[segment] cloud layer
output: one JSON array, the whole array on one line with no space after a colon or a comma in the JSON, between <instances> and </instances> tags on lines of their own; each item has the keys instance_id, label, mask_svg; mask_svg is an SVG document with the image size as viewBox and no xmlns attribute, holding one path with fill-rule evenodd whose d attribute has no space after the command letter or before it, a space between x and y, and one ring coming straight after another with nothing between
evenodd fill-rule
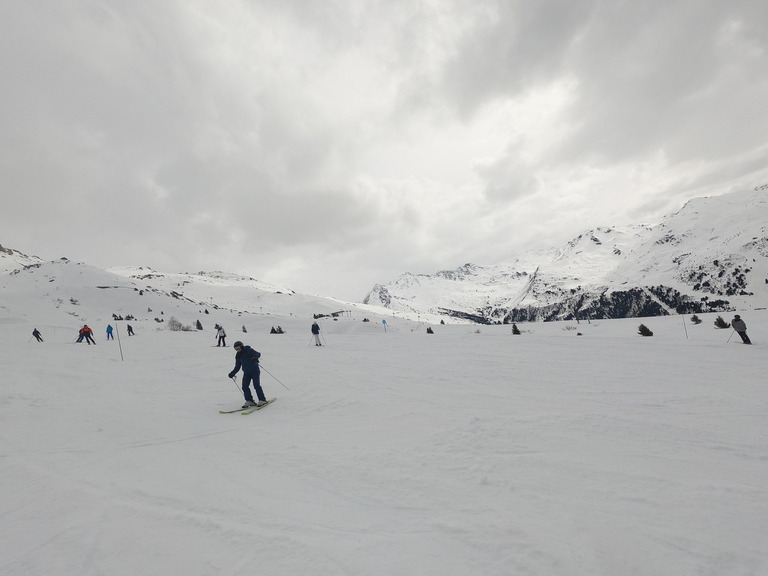
<instances>
[{"instance_id":1,"label":"cloud layer","mask_svg":"<svg viewBox=\"0 0 768 576\"><path fill-rule=\"evenodd\" d=\"M0 5L0 65L5 83L0 95L0 183L4 207L0 214L0 242L45 257L67 256L99 265L142 264L169 271L224 270L243 273L298 290L358 300L375 282L385 282L405 271L428 272L469 262L489 263L513 258L520 250L557 244L588 227L646 221L678 207L686 198L768 183L768 115L768 56L764 30L768 6L760 2L528 2L518 1L326 2L270 1L69 3L57 6L36 0Z\"/></svg>"}]
</instances>

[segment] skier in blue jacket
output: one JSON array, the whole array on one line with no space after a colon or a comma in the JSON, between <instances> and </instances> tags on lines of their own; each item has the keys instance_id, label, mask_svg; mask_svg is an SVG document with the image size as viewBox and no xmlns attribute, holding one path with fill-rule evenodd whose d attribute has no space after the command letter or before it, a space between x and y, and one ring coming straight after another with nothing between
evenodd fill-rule
<instances>
[{"instance_id":1,"label":"skier in blue jacket","mask_svg":"<svg viewBox=\"0 0 768 576\"><path fill-rule=\"evenodd\" d=\"M228 375L229 378L234 378L238 371L242 368L243 372L242 383L242 390L244 395L245 401L243 408L247 408L251 406L261 406L267 403L266 398L260 384L260 376L259 359L261 354L257 351L237 340L233 346L236 351L235 359L236 363L234 368ZM254 402L253 396L250 389L250 382L253 382L253 386L259 402Z\"/></svg>"}]
</instances>

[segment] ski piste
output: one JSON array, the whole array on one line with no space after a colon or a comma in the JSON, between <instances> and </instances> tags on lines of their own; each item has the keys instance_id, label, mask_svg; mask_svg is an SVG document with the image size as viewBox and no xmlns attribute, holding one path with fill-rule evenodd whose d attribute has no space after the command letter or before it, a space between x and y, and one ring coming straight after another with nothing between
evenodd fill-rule
<instances>
[{"instance_id":1,"label":"ski piste","mask_svg":"<svg viewBox=\"0 0 768 576\"><path fill-rule=\"evenodd\" d=\"M248 409L241 411L241 415L247 415L259 410L267 406L276 400L276 396L272 398L267 400L266 403L259 406L252 407Z\"/></svg>"}]
</instances>

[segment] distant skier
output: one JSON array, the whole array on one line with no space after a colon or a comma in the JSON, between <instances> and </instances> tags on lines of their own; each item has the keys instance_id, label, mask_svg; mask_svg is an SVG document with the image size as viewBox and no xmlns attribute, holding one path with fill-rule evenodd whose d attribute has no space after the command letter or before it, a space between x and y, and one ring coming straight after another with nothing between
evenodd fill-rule
<instances>
[{"instance_id":1,"label":"distant skier","mask_svg":"<svg viewBox=\"0 0 768 576\"><path fill-rule=\"evenodd\" d=\"M746 324L741 318L738 314L734 316L731 325L735 331L739 334L744 344L752 344L746 332L747 328Z\"/></svg>"},{"instance_id":2,"label":"distant skier","mask_svg":"<svg viewBox=\"0 0 768 576\"><path fill-rule=\"evenodd\" d=\"M134 332L132 326L128 324L127 327L127 332L129 336L130 336L134 335Z\"/></svg>"},{"instance_id":3,"label":"distant skier","mask_svg":"<svg viewBox=\"0 0 768 576\"><path fill-rule=\"evenodd\" d=\"M32 333L32 334L36 339L39 342L43 342L43 339L41 334L37 328L35 328Z\"/></svg>"},{"instance_id":4,"label":"distant skier","mask_svg":"<svg viewBox=\"0 0 768 576\"><path fill-rule=\"evenodd\" d=\"M106 329L107 340L111 340L110 339L114 340L113 331L113 327L110 325L108 325Z\"/></svg>"},{"instance_id":5,"label":"distant skier","mask_svg":"<svg viewBox=\"0 0 768 576\"><path fill-rule=\"evenodd\" d=\"M316 321L312 323L311 329L311 333L312 333L314 337L314 341L316 346L320 346L322 345L320 339L320 328L317 322Z\"/></svg>"},{"instance_id":6,"label":"distant skier","mask_svg":"<svg viewBox=\"0 0 768 576\"><path fill-rule=\"evenodd\" d=\"M243 372L242 383L242 389L245 401L243 408L247 408L251 406L261 406L267 403L264 393L260 384L260 374L259 359L261 354L257 351L237 340L233 346L236 351L235 359L236 363L234 368L228 375L229 378L234 378L238 371L242 368ZM259 402L254 402L253 396L250 389L250 382L253 382L253 386Z\"/></svg>"},{"instance_id":7,"label":"distant skier","mask_svg":"<svg viewBox=\"0 0 768 576\"><path fill-rule=\"evenodd\" d=\"M93 330L85 324L84 331L84 336L86 341L89 345L92 344L96 345L96 343L94 339L93 338Z\"/></svg>"},{"instance_id":8,"label":"distant skier","mask_svg":"<svg viewBox=\"0 0 768 576\"><path fill-rule=\"evenodd\" d=\"M216 337L218 338L218 342L217 347L222 346L226 347L225 338L226 338L226 334L223 328L223 327L217 325L218 327Z\"/></svg>"},{"instance_id":9,"label":"distant skier","mask_svg":"<svg viewBox=\"0 0 768 576\"><path fill-rule=\"evenodd\" d=\"M89 346L91 344L96 344L92 337L93 332L91 328L86 324L79 332L79 336L76 342L82 342L83 339L85 339Z\"/></svg>"}]
</instances>

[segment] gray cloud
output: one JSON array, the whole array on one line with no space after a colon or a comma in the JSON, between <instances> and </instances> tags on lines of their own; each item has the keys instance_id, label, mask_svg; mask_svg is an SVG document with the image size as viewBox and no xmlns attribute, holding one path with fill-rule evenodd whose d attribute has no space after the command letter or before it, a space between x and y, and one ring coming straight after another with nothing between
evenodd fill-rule
<instances>
[{"instance_id":1,"label":"gray cloud","mask_svg":"<svg viewBox=\"0 0 768 576\"><path fill-rule=\"evenodd\" d=\"M5 245L53 258L64 255L104 266L133 263L169 270L225 269L307 290L356 299L372 286L404 271L429 272L474 260L486 262L514 256L518 250L562 241L588 227L652 218L695 195L717 193L759 182L766 177L766 44L761 27L768 10L761 2L551 2L452 1L433 4L383 1L315 3L293 1L147 2L50 5L34 1L0 4L0 68L5 82L0 97L0 180L4 208L0 213L0 241Z\"/></svg>"}]
</instances>

